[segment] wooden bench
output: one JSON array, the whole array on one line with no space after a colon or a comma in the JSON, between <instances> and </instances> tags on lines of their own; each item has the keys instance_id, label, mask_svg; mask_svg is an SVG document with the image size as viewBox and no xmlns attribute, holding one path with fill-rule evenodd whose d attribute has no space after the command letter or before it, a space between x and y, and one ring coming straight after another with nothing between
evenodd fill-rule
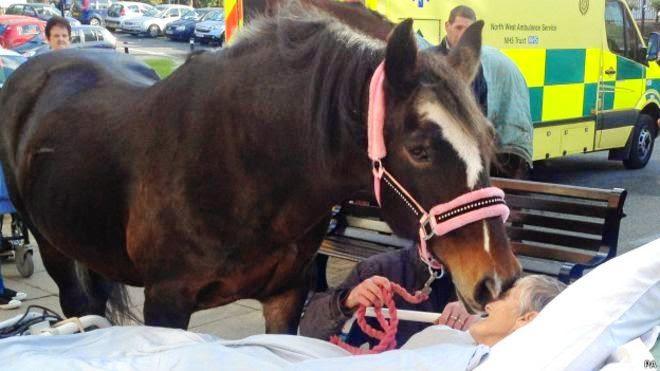
<instances>
[{"instance_id":1,"label":"wooden bench","mask_svg":"<svg viewBox=\"0 0 660 371\"><path fill-rule=\"evenodd\" d=\"M627 192L622 189L600 189L535 182L493 178L491 183L505 191L507 203L512 212L506 224L507 232L514 250L526 272L548 274L568 283L582 276L585 269L590 269L617 255L620 220L624 217L623 208ZM393 234L385 222L380 218L379 210L373 201L349 201L336 210L328 233L322 244L317 260L318 273L317 290L327 290L326 269L328 256L355 261L361 261L373 255L413 245L418 242L403 239Z\"/></svg>"}]
</instances>

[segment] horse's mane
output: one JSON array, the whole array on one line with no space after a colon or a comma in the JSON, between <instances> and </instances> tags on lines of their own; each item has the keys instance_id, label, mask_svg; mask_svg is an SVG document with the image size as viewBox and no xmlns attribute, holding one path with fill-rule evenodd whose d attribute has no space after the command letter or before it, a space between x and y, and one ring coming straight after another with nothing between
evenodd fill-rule
<instances>
[{"instance_id":1,"label":"horse's mane","mask_svg":"<svg viewBox=\"0 0 660 371\"><path fill-rule=\"evenodd\" d=\"M391 30L393 24L380 15L357 3L339 3L332 0L271 0L278 5L257 16L235 36L231 46L222 51L221 55L231 58L253 53L257 50L275 49L278 57L289 68L310 77L305 86L299 87L304 93L304 101L294 103L300 105L308 132L296 134L306 136L310 153L322 163L331 155L339 153L343 138L349 137L366 147L366 129L363 124L365 113L364 100L369 80L376 67L384 58L385 40L372 34ZM419 62L428 64L439 76L421 75L421 83L440 93L437 98L443 102L468 134L479 139L481 148L489 157L492 150L492 133L483 133L491 127L472 118L478 117L475 104L461 104L470 97L456 86L455 80L445 77L455 73L445 62L426 54Z\"/></svg>"},{"instance_id":2,"label":"horse's mane","mask_svg":"<svg viewBox=\"0 0 660 371\"><path fill-rule=\"evenodd\" d=\"M287 68L292 68L310 77L306 86L301 87L306 93L304 102L300 102L305 121L310 122L310 132L307 133L311 146L310 151L323 152L327 155L337 152L345 135L350 135L355 140L366 143L365 134L366 128L362 126L364 115L363 99L368 88L368 82L376 66L383 60L385 43L354 28L323 10L294 0L282 5L274 14L255 18L247 27L237 34L233 44L226 51L229 58L263 48L276 48L278 56L287 64ZM382 20L370 14L369 22L382 22Z\"/></svg>"}]
</instances>

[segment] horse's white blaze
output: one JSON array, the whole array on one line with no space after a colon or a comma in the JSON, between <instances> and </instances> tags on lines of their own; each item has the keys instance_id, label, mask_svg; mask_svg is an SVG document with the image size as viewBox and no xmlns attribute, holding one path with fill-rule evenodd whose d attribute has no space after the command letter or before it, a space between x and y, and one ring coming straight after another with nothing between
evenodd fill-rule
<instances>
[{"instance_id":1,"label":"horse's white blaze","mask_svg":"<svg viewBox=\"0 0 660 371\"><path fill-rule=\"evenodd\" d=\"M484 234L483 238L484 242L484 249L489 255L490 253L490 243L489 232L488 227L486 221L482 221L483 225L483 230Z\"/></svg>"},{"instance_id":2,"label":"horse's white blaze","mask_svg":"<svg viewBox=\"0 0 660 371\"><path fill-rule=\"evenodd\" d=\"M480 173L484 170L478 144L476 140L468 135L453 118L438 104L434 102L423 100L418 107L418 112L420 116L429 119L441 127L445 139L451 144L455 151L465 164L466 168L467 186L469 189L473 189L477 182Z\"/></svg>"}]
</instances>

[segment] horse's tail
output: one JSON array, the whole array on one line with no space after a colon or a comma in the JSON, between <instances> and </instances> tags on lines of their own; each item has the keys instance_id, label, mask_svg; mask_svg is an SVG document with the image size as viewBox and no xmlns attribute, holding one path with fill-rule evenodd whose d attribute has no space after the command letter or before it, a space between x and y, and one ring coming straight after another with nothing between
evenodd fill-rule
<instances>
[{"instance_id":1,"label":"horse's tail","mask_svg":"<svg viewBox=\"0 0 660 371\"><path fill-rule=\"evenodd\" d=\"M117 325L141 323L143 322L131 309L132 304L125 285L106 279L92 272L84 265L76 260L75 265L76 275L82 291L89 300L93 300L94 297L101 294L108 298L106 306L105 316L112 324Z\"/></svg>"}]
</instances>

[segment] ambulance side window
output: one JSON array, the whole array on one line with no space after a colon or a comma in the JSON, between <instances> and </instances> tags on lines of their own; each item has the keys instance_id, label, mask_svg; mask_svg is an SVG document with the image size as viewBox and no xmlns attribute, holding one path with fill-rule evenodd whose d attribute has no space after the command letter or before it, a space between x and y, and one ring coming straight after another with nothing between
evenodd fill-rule
<instances>
[{"instance_id":1,"label":"ambulance side window","mask_svg":"<svg viewBox=\"0 0 660 371\"><path fill-rule=\"evenodd\" d=\"M606 6L605 19L607 42L610 51L617 54L624 55L625 53L625 33L623 13L623 9L621 8L621 4L616 1L608 1Z\"/></svg>"},{"instance_id":2,"label":"ambulance side window","mask_svg":"<svg viewBox=\"0 0 660 371\"><path fill-rule=\"evenodd\" d=\"M644 61L644 58L641 58L640 54L642 43L640 42L638 34L633 22L630 17L628 13L625 13L626 32L627 50L626 54L629 59L637 61Z\"/></svg>"},{"instance_id":3,"label":"ambulance side window","mask_svg":"<svg viewBox=\"0 0 660 371\"><path fill-rule=\"evenodd\" d=\"M616 0L608 0L606 4L605 19L606 33L608 48L614 53L632 60L640 60L639 54L642 46L633 23L620 2Z\"/></svg>"}]
</instances>

